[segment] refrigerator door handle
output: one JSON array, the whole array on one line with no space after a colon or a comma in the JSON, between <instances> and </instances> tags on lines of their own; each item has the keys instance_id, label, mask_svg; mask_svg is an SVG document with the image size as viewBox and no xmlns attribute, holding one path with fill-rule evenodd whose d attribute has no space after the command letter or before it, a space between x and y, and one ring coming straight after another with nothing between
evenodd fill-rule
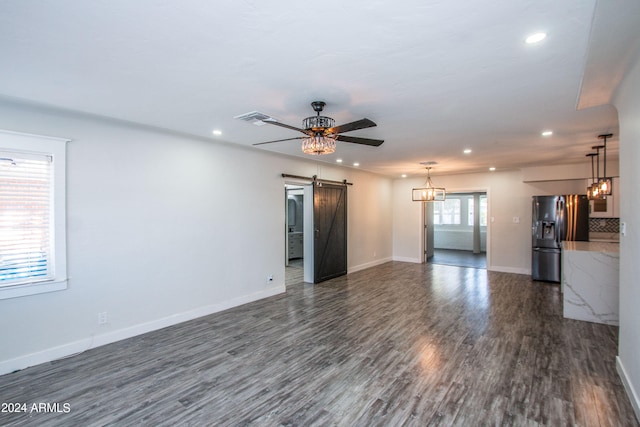
<instances>
[{"instance_id":1,"label":"refrigerator door handle","mask_svg":"<svg viewBox=\"0 0 640 427\"><path fill-rule=\"evenodd\" d=\"M558 197L556 217L558 218L556 228L556 242L558 247L561 247L561 243L564 238L565 223L564 223L566 219L564 213L565 205L565 201L563 197Z\"/></svg>"},{"instance_id":2,"label":"refrigerator door handle","mask_svg":"<svg viewBox=\"0 0 640 427\"><path fill-rule=\"evenodd\" d=\"M532 205L532 238L535 239L537 238L538 218L538 208L536 199L534 198Z\"/></svg>"}]
</instances>

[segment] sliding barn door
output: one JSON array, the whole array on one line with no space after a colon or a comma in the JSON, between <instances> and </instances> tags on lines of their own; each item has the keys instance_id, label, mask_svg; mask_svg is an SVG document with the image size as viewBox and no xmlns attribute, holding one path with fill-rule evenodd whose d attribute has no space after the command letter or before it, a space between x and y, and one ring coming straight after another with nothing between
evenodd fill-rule
<instances>
[{"instance_id":1,"label":"sliding barn door","mask_svg":"<svg viewBox=\"0 0 640 427\"><path fill-rule=\"evenodd\" d=\"M346 186L322 183L321 187L314 184L313 195L314 214L313 218L314 230L314 283L318 283L347 273L347 199Z\"/></svg>"}]
</instances>

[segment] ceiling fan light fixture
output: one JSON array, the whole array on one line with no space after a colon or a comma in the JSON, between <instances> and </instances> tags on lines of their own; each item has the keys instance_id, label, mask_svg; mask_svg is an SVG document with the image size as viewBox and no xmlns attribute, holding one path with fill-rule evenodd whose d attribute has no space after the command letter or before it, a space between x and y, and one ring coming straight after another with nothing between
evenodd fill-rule
<instances>
[{"instance_id":1,"label":"ceiling fan light fixture","mask_svg":"<svg viewBox=\"0 0 640 427\"><path fill-rule=\"evenodd\" d=\"M305 154L316 155L324 155L334 153L336 149L336 142L335 138L325 136L321 133L316 133L316 134L307 138L303 139L302 144L302 150Z\"/></svg>"}]
</instances>

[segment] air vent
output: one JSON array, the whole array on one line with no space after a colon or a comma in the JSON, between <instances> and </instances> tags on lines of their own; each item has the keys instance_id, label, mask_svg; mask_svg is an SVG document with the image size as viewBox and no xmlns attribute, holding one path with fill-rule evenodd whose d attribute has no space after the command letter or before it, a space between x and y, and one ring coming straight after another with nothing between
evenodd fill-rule
<instances>
[{"instance_id":1,"label":"air vent","mask_svg":"<svg viewBox=\"0 0 640 427\"><path fill-rule=\"evenodd\" d=\"M429 166L435 165L438 163L435 161L424 161L419 163L422 165Z\"/></svg>"},{"instance_id":2,"label":"air vent","mask_svg":"<svg viewBox=\"0 0 640 427\"><path fill-rule=\"evenodd\" d=\"M239 119L248 122L250 122L256 125L260 126L266 124L262 121L269 119L274 120L270 116L256 111L252 111L244 114L239 115L234 117L234 119Z\"/></svg>"}]
</instances>

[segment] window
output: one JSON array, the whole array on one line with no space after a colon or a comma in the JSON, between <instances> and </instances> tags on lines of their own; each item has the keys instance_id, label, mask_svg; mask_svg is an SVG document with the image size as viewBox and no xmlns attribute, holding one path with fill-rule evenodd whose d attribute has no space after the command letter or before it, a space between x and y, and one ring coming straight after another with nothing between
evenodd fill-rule
<instances>
[{"instance_id":1,"label":"window","mask_svg":"<svg viewBox=\"0 0 640 427\"><path fill-rule=\"evenodd\" d=\"M487 196L479 196L480 206L480 226L487 226ZM468 202L468 214L467 225L472 226L474 225L474 199L469 197Z\"/></svg>"},{"instance_id":2,"label":"window","mask_svg":"<svg viewBox=\"0 0 640 427\"><path fill-rule=\"evenodd\" d=\"M460 216L461 200L456 198L447 198L443 203L434 203L434 224L439 225L460 224L461 220Z\"/></svg>"},{"instance_id":3,"label":"window","mask_svg":"<svg viewBox=\"0 0 640 427\"><path fill-rule=\"evenodd\" d=\"M4 131L0 131L0 299L16 297L65 289L67 285L66 270L65 189L65 163L66 140Z\"/></svg>"},{"instance_id":4,"label":"window","mask_svg":"<svg viewBox=\"0 0 640 427\"><path fill-rule=\"evenodd\" d=\"M487 225L487 197L485 196L480 196L480 226L482 226L486 227Z\"/></svg>"}]
</instances>

